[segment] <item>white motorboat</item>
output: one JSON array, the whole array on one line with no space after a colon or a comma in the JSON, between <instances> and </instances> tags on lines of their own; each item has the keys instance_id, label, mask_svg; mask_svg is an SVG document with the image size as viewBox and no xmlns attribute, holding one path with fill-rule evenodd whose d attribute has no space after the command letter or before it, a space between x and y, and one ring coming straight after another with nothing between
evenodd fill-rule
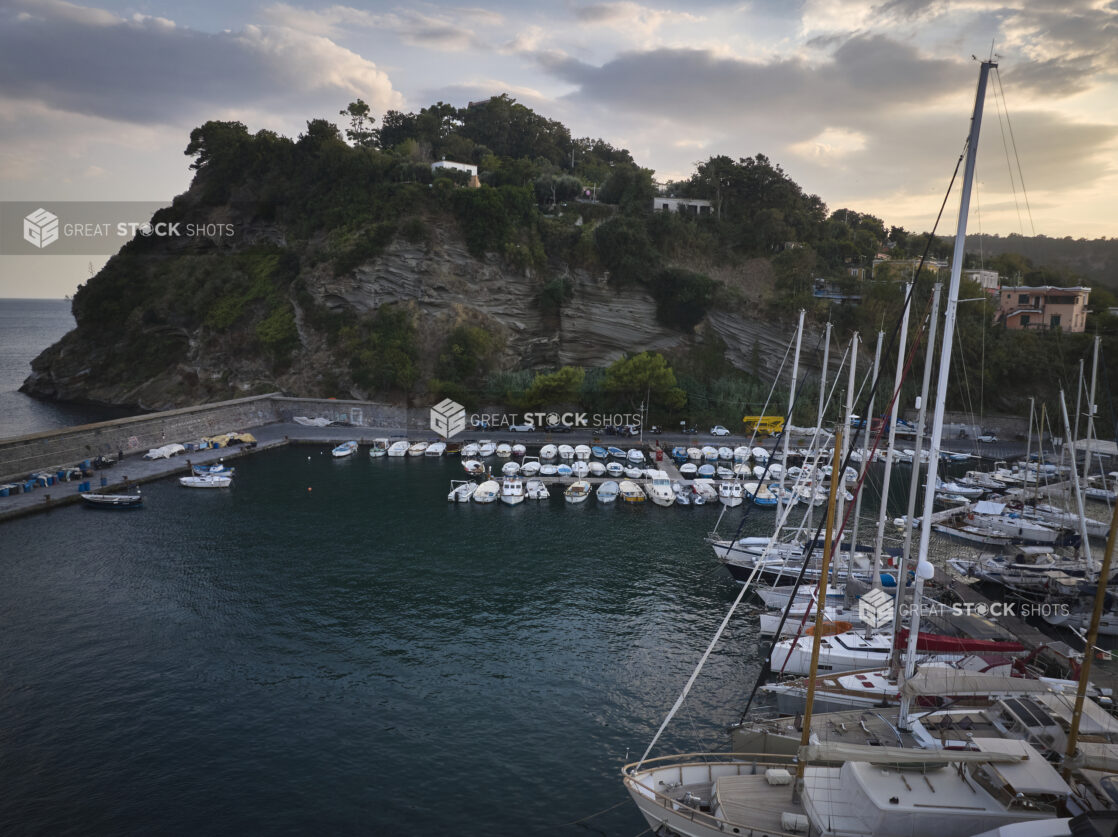
<instances>
[{"instance_id":1,"label":"white motorboat","mask_svg":"<svg viewBox=\"0 0 1118 837\"><path fill-rule=\"evenodd\" d=\"M628 450L626 457L629 462L635 464L643 464L645 460L645 456L642 450L636 448Z\"/></svg>"},{"instance_id":2,"label":"white motorboat","mask_svg":"<svg viewBox=\"0 0 1118 837\"><path fill-rule=\"evenodd\" d=\"M451 480L451 489L447 497L448 501L462 503L468 502L477 488L476 482L465 480Z\"/></svg>"},{"instance_id":3,"label":"white motorboat","mask_svg":"<svg viewBox=\"0 0 1118 837\"><path fill-rule=\"evenodd\" d=\"M226 488L232 485L232 477L214 474L202 476L186 476L179 479L180 485L191 488L201 488L205 489Z\"/></svg>"},{"instance_id":4,"label":"white motorboat","mask_svg":"<svg viewBox=\"0 0 1118 837\"><path fill-rule=\"evenodd\" d=\"M606 473L606 466L603 462L596 460L589 462L589 467L590 475L597 477L603 477Z\"/></svg>"},{"instance_id":5,"label":"white motorboat","mask_svg":"<svg viewBox=\"0 0 1118 837\"><path fill-rule=\"evenodd\" d=\"M692 503L691 501L692 493L689 487L685 487L681 482L674 482L672 486L675 504L689 507Z\"/></svg>"},{"instance_id":6,"label":"white motorboat","mask_svg":"<svg viewBox=\"0 0 1118 837\"><path fill-rule=\"evenodd\" d=\"M644 469L642 468L629 466L624 468L624 475L631 480L638 480L644 478Z\"/></svg>"},{"instance_id":7,"label":"white motorboat","mask_svg":"<svg viewBox=\"0 0 1118 837\"><path fill-rule=\"evenodd\" d=\"M541 469L541 464L538 458L534 457L525 457L520 467L520 472L523 477L533 477L540 473Z\"/></svg>"},{"instance_id":8,"label":"white motorboat","mask_svg":"<svg viewBox=\"0 0 1118 837\"><path fill-rule=\"evenodd\" d=\"M461 449L460 454L462 458L476 458L479 454L479 444L475 442L467 442Z\"/></svg>"},{"instance_id":9,"label":"white motorboat","mask_svg":"<svg viewBox=\"0 0 1118 837\"><path fill-rule=\"evenodd\" d=\"M608 461L605 465L607 475L614 478L622 476L624 472L624 467L620 462L614 461Z\"/></svg>"},{"instance_id":10,"label":"white motorboat","mask_svg":"<svg viewBox=\"0 0 1118 837\"><path fill-rule=\"evenodd\" d=\"M643 502L647 499L645 493L637 483L630 480L624 480L619 483L618 489L621 499L627 503L639 503Z\"/></svg>"},{"instance_id":11,"label":"white motorboat","mask_svg":"<svg viewBox=\"0 0 1118 837\"><path fill-rule=\"evenodd\" d=\"M584 502L591 495L591 487L590 483L584 480L578 480L565 489L564 494L566 502L576 504Z\"/></svg>"},{"instance_id":12,"label":"white motorboat","mask_svg":"<svg viewBox=\"0 0 1118 837\"><path fill-rule=\"evenodd\" d=\"M512 445L512 456L515 458L523 458L525 455L527 450L526 446L520 443L516 443Z\"/></svg>"},{"instance_id":13,"label":"white motorboat","mask_svg":"<svg viewBox=\"0 0 1118 837\"><path fill-rule=\"evenodd\" d=\"M478 460L470 459L466 459L461 462L461 464L464 470L471 475L483 475L486 471L484 464Z\"/></svg>"},{"instance_id":14,"label":"white motorboat","mask_svg":"<svg viewBox=\"0 0 1118 837\"><path fill-rule=\"evenodd\" d=\"M399 440L394 442L388 447L386 452L388 457L403 457L407 455L410 445L409 441L403 440Z\"/></svg>"},{"instance_id":15,"label":"white motorboat","mask_svg":"<svg viewBox=\"0 0 1118 837\"><path fill-rule=\"evenodd\" d=\"M437 441L429 444L424 452L425 456L437 457L441 456L445 453L447 445L444 441Z\"/></svg>"},{"instance_id":16,"label":"white motorboat","mask_svg":"<svg viewBox=\"0 0 1118 837\"><path fill-rule=\"evenodd\" d=\"M512 457L512 447L509 443L501 442L496 447L495 452L498 457L506 459Z\"/></svg>"},{"instance_id":17,"label":"white motorboat","mask_svg":"<svg viewBox=\"0 0 1118 837\"><path fill-rule=\"evenodd\" d=\"M555 476L558 472L558 466L553 463L543 463L540 467L539 472L540 476Z\"/></svg>"},{"instance_id":18,"label":"white motorboat","mask_svg":"<svg viewBox=\"0 0 1118 837\"><path fill-rule=\"evenodd\" d=\"M699 478L709 479L714 477L716 473L716 466L713 464L708 462L698 467L697 476Z\"/></svg>"},{"instance_id":19,"label":"white motorboat","mask_svg":"<svg viewBox=\"0 0 1118 837\"><path fill-rule=\"evenodd\" d=\"M591 457L591 450L590 446L583 444L579 444L574 447L574 455L577 460L584 461L588 461Z\"/></svg>"},{"instance_id":20,"label":"white motorboat","mask_svg":"<svg viewBox=\"0 0 1118 837\"><path fill-rule=\"evenodd\" d=\"M505 476L502 483L500 500L505 504L514 505L522 503L525 498L525 490L523 481L518 476Z\"/></svg>"},{"instance_id":21,"label":"white motorboat","mask_svg":"<svg viewBox=\"0 0 1118 837\"><path fill-rule=\"evenodd\" d=\"M556 466L556 474L561 477L569 477L573 475L573 471L572 466L566 463L561 463Z\"/></svg>"},{"instance_id":22,"label":"white motorboat","mask_svg":"<svg viewBox=\"0 0 1118 837\"><path fill-rule=\"evenodd\" d=\"M748 462L751 457L751 452L749 447L743 446L738 446L733 451L733 460L737 463L743 463Z\"/></svg>"},{"instance_id":23,"label":"white motorboat","mask_svg":"<svg viewBox=\"0 0 1118 837\"><path fill-rule=\"evenodd\" d=\"M352 456L358 449L358 443L355 441L347 441L335 447L331 452L334 458L342 458Z\"/></svg>"},{"instance_id":24,"label":"white motorboat","mask_svg":"<svg viewBox=\"0 0 1118 837\"><path fill-rule=\"evenodd\" d=\"M589 475L590 469L590 463L583 460L576 460L571 463L571 472L576 478L581 479Z\"/></svg>"},{"instance_id":25,"label":"white motorboat","mask_svg":"<svg viewBox=\"0 0 1118 837\"><path fill-rule=\"evenodd\" d=\"M539 456L541 460L554 459L557 455L557 445L549 443L542 446L540 450Z\"/></svg>"},{"instance_id":26,"label":"white motorboat","mask_svg":"<svg viewBox=\"0 0 1118 837\"><path fill-rule=\"evenodd\" d=\"M559 458L566 461L571 461L574 457L574 449L572 446L565 444L559 444L557 450Z\"/></svg>"},{"instance_id":27,"label":"white motorboat","mask_svg":"<svg viewBox=\"0 0 1118 837\"><path fill-rule=\"evenodd\" d=\"M692 486L693 494L701 498L701 502L696 503L701 505L706 502L713 502L718 500L718 491L711 480L699 478L693 481Z\"/></svg>"},{"instance_id":28,"label":"white motorboat","mask_svg":"<svg viewBox=\"0 0 1118 837\"><path fill-rule=\"evenodd\" d=\"M734 459L734 450L727 446L720 446L718 449L718 457L720 460L731 461Z\"/></svg>"},{"instance_id":29,"label":"white motorboat","mask_svg":"<svg viewBox=\"0 0 1118 837\"><path fill-rule=\"evenodd\" d=\"M764 448L758 446L751 449L752 457L757 462L762 465L766 464L770 460L769 452Z\"/></svg>"},{"instance_id":30,"label":"white motorboat","mask_svg":"<svg viewBox=\"0 0 1118 837\"><path fill-rule=\"evenodd\" d=\"M419 456L424 454L428 446L428 442L420 441L411 444L408 449L408 456Z\"/></svg>"},{"instance_id":31,"label":"white motorboat","mask_svg":"<svg viewBox=\"0 0 1118 837\"><path fill-rule=\"evenodd\" d=\"M94 492L81 493L81 498L86 504L92 507L106 509L131 509L142 508L143 498L138 489L135 495L119 494L105 494Z\"/></svg>"},{"instance_id":32,"label":"white motorboat","mask_svg":"<svg viewBox=\"0 0 1118 837\"><path fill-rule=\"evenodd\" d=\"M693 462L699 462L703 459L702 450L698 447L689 447L686 452L689 460Z\"/></svg>"},{"instance_id":33,"label":"white motorboat","mask_svg":"<svg viewBox=\"0 0 1118 837\"><path fill-rule=\"evenodd\" d=\"M494 455L497 449L497 443L490 441L483 441L478 443L478 456L482 458L488 457Z\"/></svg>"},{"instance_id":34,"label":"white motorboat","mask_svg":"<svg viewBox=\"0 0 1118 837\"><path fill-rule=\"evenodd\" d=\"M672 506L675 502L675 494L666 471L658 470L653 473L646 488L647 494L654 504L664 507Z\"/></svg>"},{"instance_id":35,"label":"white motorboat","mask_svg":"<svg viewBox=\"0 0 1118 837\"><path fill-rule=\"evenodd\" d=\"M527 499L539 501L550 499L550 493L546 484L541 479L528 479L525 483L525 495Z\"/></svg>"},{"instance_id":36,"label":"white motorboat","mask_svg":"<svg viewBox=\"0 0 1118 837\"><path fill-rule=\"evenodd\" d=\"M502 474L505 476L517 476L520 472L521 468L520 463L513 460L511 460L502 464Z\"/></svg>"},{"instance_id":37,"label":"white motorboat","mask_svg":"<svg viewBox=\"0 0 1118 837\"><path fill-rule=\"evenodd\" d=\"M735 473L732 469L720 464L716 467L715 474L716 477L723 480L733 480L735 477Z\"/></svg>"},{"instance_id":38,"label":"white motorboat","mask_svg":"<svg viewBox=\"0 0 1118 837\"><path fill-rule=\"evenodd\" d=\"M735 481L723 481L719 486L719 499L722 504L731 508L741 505L744 499L742 484Z\"/></svg>"},{"instance_id":39,"label":"white motorboat","mask_svg":"<svg viewBox=\"0 0 1118 837\"><path fill-rule=\"evenodd\" d=\"M705 462L715 463L719 457L718 448L714 446L708 445L702 447L702 457Z\"/></svg>"},{"instance_id":40,"label":"white motorboat","mask_svg":"<svg viewBox=\"0 0 1118 837\"><path fill-rule=\"evenodd\" d=\"M682 477L690 479L694 477L697 473L698 467L694 462L689 461L683 464L679 468L679 472Z\"/></svg>"},{"instance_id":41,"label":"white motorboat","mask_svg":"<svg viewBox=\"0 0 1118 837\"><path fill-rule=\"evenodd\" d=\"M603 503L611 503L615 501L619 493L619 487L617 482L612 480L608 480L599 484L596 492L596 496L599 501Z\"/></svg>"},{"instance_id":42,"label":"white motorboat","mask_svg":"<svg viewBox=\"0 0 1118 837\"><path fill-rule=\"evenodd\" d=\"M369 454L370 458L376 458L385 456L391 441L386 438L378 438L373 440L372 446L370 447Z\"/></svg>"},{"instance_id":43,"label":"white motorboat","mask_svg":"<svg viewBox=\"0 0 1118 837\"><path fill-rule=\"evenodd\" d=\"M501 485L495 480L490 479L481 483L472 494L472 500L477 503L486 504L495 502L501 493Z\"/></svg>"}]
</instances>

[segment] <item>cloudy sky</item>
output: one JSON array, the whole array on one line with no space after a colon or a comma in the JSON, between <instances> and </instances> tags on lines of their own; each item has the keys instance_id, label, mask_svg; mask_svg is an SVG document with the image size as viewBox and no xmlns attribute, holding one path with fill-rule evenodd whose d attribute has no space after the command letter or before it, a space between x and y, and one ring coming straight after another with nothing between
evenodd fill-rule
<instances>
[{"instance_id":1,"label":"cloudy sky","mask_svg":"<svg viewBox=\"0 0 1118 837\"><path fill-rule=\"evenodd\" d=\"M696 162L718 154L742 157L763 153L831 208L850 207L917 231L930 229L968 127L980 59L996 52L1000 65L988 95L970 230L1087 238L1114 236L1118 210L1115 153L1118 148L1118 0L883 0L703 0L675 5L659 2L497 2L475 7L440 2L374 3L103 0L90 6L58 0L0 0L0 197L12 201L167 201L190 182L184 150L190 129L209 119L232 119L295 136L311 117L334 115L359 96L379 115L388 109L415 110L439 100L457 105L504 92L583 136L599 136L628 149L661 180L688 177ZM105 259L43 255L0 257L0 296L62 296Z\"/></svg>"}]
</instances>

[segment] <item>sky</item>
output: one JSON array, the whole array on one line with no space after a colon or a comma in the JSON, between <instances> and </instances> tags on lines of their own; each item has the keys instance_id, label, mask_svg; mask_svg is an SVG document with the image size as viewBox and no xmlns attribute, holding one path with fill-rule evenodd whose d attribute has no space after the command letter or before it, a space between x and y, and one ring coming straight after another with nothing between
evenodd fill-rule
<instances>
[{"instance_id":1,"label":"sky","mask_svg":"<svg viewBox=\"0 0 1118 837\"><path fill-rule=\"evenodd\" d=\"M681 4L650 2L494 2L481 7L440 2L378 3L108 0L86 5L58 0L0 0L0 201L147 201L166 204L190 184L189 159L183 154L191 129L210 119L241 120L253 131L265 128L296 137L312 117L339 119L338 111L360 96L378 117L390 109L414 111L441 100L456 105L502 93L569 127L574 136L600 137L629 151L661 181L687 178L698 163L721 153L736 158L763 154L832 210L847 207L917 232L931 229L969 128L980 59L998 56L987 97L969 232L1093 238L1114 236L1118 205L1118 49L1118 0L883 0L699 0ZM100 268L106 257L43 254L29 256L0 255L0 297L62 297ZM952 234L958 199L954 198L938 232Z\"/></svg>"}]
</instances>

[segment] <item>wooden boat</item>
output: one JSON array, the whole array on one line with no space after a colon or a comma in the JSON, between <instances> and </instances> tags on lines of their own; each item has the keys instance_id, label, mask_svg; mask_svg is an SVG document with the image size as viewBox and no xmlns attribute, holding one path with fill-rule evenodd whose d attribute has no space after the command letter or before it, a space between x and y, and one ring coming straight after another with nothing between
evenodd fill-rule
<instances>
[{"instance_id":1,"label":"wooden boat","mask_svg":"<svg viewBox=\"0 0 1118 837\"><path fill-rule=\"evenodd\" d=\"M84 503L92 508L113 509L120 510L142 508L143 499L138 489L136 495L116 494L104 494L92 492L82 493L80 496Z\"/></svg>"}]
</instances>

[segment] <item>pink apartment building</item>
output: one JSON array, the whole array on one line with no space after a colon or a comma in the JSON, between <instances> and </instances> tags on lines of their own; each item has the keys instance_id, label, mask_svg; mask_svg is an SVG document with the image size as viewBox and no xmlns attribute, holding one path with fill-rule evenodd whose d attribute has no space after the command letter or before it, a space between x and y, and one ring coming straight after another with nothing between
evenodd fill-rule
<instances>
[{"instance_id":1,"label":"pink apartment building","mask_svg":"<svg viewBox=\"0 0 1118 837\"><path fill-rule=\"evenodd\" d=\"M1032 329L1059 329L1069 332L1081 332L1085 330L1088 300L1091 288L1085 287L1027 286L1009 287L1003 286L998 290L999 308L996 321L1011 329L1019 330Z\"/></svg>"}]
</instances>

